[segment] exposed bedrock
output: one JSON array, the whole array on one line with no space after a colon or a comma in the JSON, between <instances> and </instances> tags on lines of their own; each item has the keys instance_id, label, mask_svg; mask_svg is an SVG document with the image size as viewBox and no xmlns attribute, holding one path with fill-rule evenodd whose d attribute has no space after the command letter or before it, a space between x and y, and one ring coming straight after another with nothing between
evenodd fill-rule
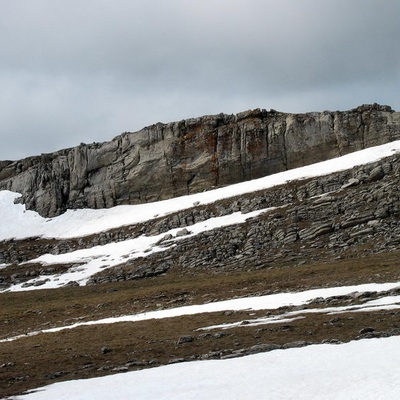
<instances>
[{"instance_id":1,"label":"exposed bedrock","mask_svg":"<svg viewBox=\"0 0 400 400\"><path fill-rule=\"evenodd\" d=\"M5 189L21 193L23 201L29 209L34 209L44 216L55 216L69 209L88 207L101 208L124 204L132 204L160 200L256 178L335 157L365 148L400 139L400 113L393 111L390 107L373 104L346 111L294 114L256 109L233 115L220 114L185 120L166 124L158 123L134 133L126 132L107 142L80 145L76 147L17 161L0 161L0 191Z\"/></svg>"}]
</instances>

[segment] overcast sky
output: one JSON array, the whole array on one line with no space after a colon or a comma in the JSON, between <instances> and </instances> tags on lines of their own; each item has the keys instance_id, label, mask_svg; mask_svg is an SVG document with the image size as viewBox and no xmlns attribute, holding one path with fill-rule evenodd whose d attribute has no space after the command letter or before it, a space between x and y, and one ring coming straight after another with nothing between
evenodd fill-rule
<instances>
[{"instance_id":1,"label":"overcast sky","mask_svg":"<svg viewBox=\"0 0 400 400\"><path fill-rule=\"evenodd\" d=\"M379 102L400 111L400 0L61 0L0 0L0 160L21 158L86 143L109 140L124 131L135 131L157 122L168 122L208 114L235 113L253 108L272 108L287 112L297 112L350 109L362 104Z\"/></svg>"}]
</instances>

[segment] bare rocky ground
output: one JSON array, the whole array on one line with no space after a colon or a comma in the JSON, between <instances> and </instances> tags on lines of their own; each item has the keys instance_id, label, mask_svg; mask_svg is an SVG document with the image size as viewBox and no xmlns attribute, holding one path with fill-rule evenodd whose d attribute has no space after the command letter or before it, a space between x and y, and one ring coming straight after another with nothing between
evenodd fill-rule
<instances>
[{"instance_id":1,"label":"bare rocky ground","mask_svg":"<svg viewBox=\"0 0 400 400\"><path fill-rule=\"evenodd\" d=\"M68 269L70 265L45 266L20 263L46 253L59 253L134 237L143 234L158 234L180 226L183 232L179 243L166 236L163 242L167 250L104 271L91 279L90 285L82 287L71 285L64 288L13 293L1 292L0 339L76 322L233 298L326 287L378 282L394 282L400 280L399 256L400 230L400 202L399 157L395 155L380 162L319 178L289 183L283 186L219 202L212 205L197 205L191 209L139 225L125 227L82 238L66 240L45 240L39 238L21 241L12 240L0 243L0 262L9 263L7 268L0 270L0 283L3 289L14 283ZM85 378L191 360L234 357L257 352L325 342L338 343L362 338L395 335L400 333L400 313L396 310L342 313L333 315L324 312L304 314L304 318L293 321L254 326L248 322L231 329L198 330L204 327L228 322L249 321L257 317L287 313L290 307L275 310L222 312L140 322L90 326L27 337L11 342L0 342L0 396L8 396L61 380ZM204 233L193 238L185 235L193 223L237 211L247 212L272 206L279 207L244 223ZM316 301L303 308L321 308L362 303L367 300L397 294L396 290L385 293L367 293Z\"/></svg>"},{"instance_id":2,"label":"bare rocky ground","mask_svg":"<svg viewBox=\"0 0 400 400\"><path fill-rule=\"evenodd\" d=\"M323 342L339 343L361 338L396 335L400 333L400 311L394 310L356 313L349 312L333 315L322 313L308 314L296 321L254 326L244 322L238 327L224 330L220 328L207 331L197 330L208 326L234 321L250 321L256 317L278 315L290 311L290 306L275 310L222 312L130 323L88 326L24 338L11 342L0 342L0 396L12 395L60 380L86 378L179 362L202 359L232 357L259 352ZM75 322L212 301L222 299L343 284L400 280L398 264L399 250L388 253L367 256L361 259L337 260L331 263L315 263L217 275L201 274L189 278L173 273L138 281L128 281L83 287L71 287L62 289L2 294L0 336L4 338L56 326L64 326ZM344 296L311 303L303 308L320 308L361 303L365 300L396 293L366 293L355 296Z\"/></svg>"}]
</instances>

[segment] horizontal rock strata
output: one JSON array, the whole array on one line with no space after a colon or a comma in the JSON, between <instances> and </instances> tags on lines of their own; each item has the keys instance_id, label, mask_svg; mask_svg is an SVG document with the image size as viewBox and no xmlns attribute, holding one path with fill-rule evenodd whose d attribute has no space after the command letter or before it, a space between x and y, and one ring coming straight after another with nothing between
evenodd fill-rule
<instances>
[{"instance_id":1,"label":"horizontal rock strata","mask_svg":"<svg viewBox=\"0 0 400 400\"><path fill-rule=\"evenodd\" d=\"M259 209L263 199L265 205L275 196L282 195L283 201L292 200L282 207L250 219L245 223L218 229L180 240L178 245L162 253L157 253L146 258L133 260L125 265L113 270L106 270L97 276L91 278L90 283L97 283L144 278L144 268L151 274L158 267L163 267L163 273L172 267L184 273L195 274L201 272L222 273L290 265L294 266L306 262L340 259L358 258L381 252L397 251L400 243L400 174L400 157L394 156L379 163L386 170L385 175L380 181L368 182L368 177L377 163L311 180L294 182L291 188L286 186L258 193L258 197L242 196L235 204L244 204L242 211ZM362 181L356 186L341 188L353 175L365 174L366 181ZM317 188L315 196L311 196L307 188Z\"/></svg>"},{"instance_id":2,"label":"horizontal rock strata","mask_svg":"<svg viewBox=\"0 0 400 400\"><path fill-rule=\"evenodd\" d=\"M183 274L210 273L221 273L300 264L306 262L363 257L371 254L398 250L400 242L400 155L395 154L380 161L316 178L294 181L284 185L219 201L213 204L197 205L190 209L138 224L119 228L80 238L59 240L35 238L0 242L0 260L4 263L16 265L2 270L0 274L0 287L6 288L13 283L21 283L39 275L44 283L46 275L76 267L71 265L45 267L37 264L17 265L46 253L58 254L93 246L126 240L143 234L154 235L165 233L174 228L181 228L179 243L170 235L166 234L159 244L166 247L166 251L130 261L116 267L106 269L89 280L91 284L148 278L167 273L173 269ZM271 207L279 207L243 223L209 231L193 237L188 236L192 224L208 219L240 211L244 213ZM379 180L371 180L378 168L384 173Z\"/></svg>"}]
</instances>

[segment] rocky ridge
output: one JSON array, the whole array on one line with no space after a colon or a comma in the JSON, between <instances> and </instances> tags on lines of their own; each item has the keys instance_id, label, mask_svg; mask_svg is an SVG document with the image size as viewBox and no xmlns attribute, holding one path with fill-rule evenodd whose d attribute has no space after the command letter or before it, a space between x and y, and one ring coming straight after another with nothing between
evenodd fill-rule
<instances>
[{"instance_id":1,"label":"rocky ridge","mask_svg":"<svg viewBox=\"0 0 400 400\"><path fill-rule=\"evenodd\" d=\"M20 283L39 276L45 281L46 275L64 271L77 265L52 266L48 268L34 264L28 264L30 260L47 253L58 254L109 243L122 241L143 235L158 235L175 228L182 228L175 238L168 234L158 243L166 248L165 252L152 254L103 271L90 279L89 284L141 279L167 273L171 269L180 274L194 274L204 272L218 273L266 268L278 265L299 265L306 259L310 262L344 258L355 258L385 251L397 250L399 244L400 230L399 218L400 212L400 154L396 154L379 161L320 177L289 182L284 185L219 201L208 205L195 205L189 209L142 223L118 228L85 237L59 240L38 238L4 241L0 243L0 263L15 264L15 268L9 267L0 274L0 285L4 288L13 283ZM210 231L190 237L190 226L198 222L240 211L244 213L270 208L275 207L255 218L250 218L244 223ZM18 267L21 262L28 263Z\"/></svg>"},{"instance_id":2,"label":"rocky ridge","mask_svg":"<svg viewBox=\"0 0 400 400\"><path fill-rule=\"evenodd\" d=\"M368 147L386 143L400 138L400 114L387 106L375 104L362 106L348 111L294 114L256 109L233 115L222 114L191 119L166 124L158 123L134 133L123 133L109 142L86 144L52 153L16 161L0 161L0 190L9 190L23 194L21 201L44 216L54 216L63 213L66 209L111 207L117 205L154 201L196 192L260 177L335 157Z\"/></svg>"},{"instance_id":3,"label":"rocky ridge","mask_svg":"<svg viewBox=\"0 0 400 400\"><path fill-rule=\"evenodd\" d=\"M222 274L245 270L250 271L264 268L296 266L306 262L328 262L333 259L344 259L364 257L378 253L398 250L400 233L400 183L399 178L400 156L394 156L381 162L311 180L295 182L271 191L258 192L254 197L243 196L228 204L217 204L214 212L218 215L239 211L245 212L266 208L271 204L281 204L278 208L249 219L246 223L213 230L193 237L181 238L178 243L167 236L164 242L166 246L177 244L165 252L152 255L101 273L91 278L90 284L143 278L165 273L170 269L186 274L196 274L200 272ZM179 221L188 226L183 233L190 233L191 217L181 215L172 217L155 225L152 231L158 233Z\"/></svg>"}]
</instances>

